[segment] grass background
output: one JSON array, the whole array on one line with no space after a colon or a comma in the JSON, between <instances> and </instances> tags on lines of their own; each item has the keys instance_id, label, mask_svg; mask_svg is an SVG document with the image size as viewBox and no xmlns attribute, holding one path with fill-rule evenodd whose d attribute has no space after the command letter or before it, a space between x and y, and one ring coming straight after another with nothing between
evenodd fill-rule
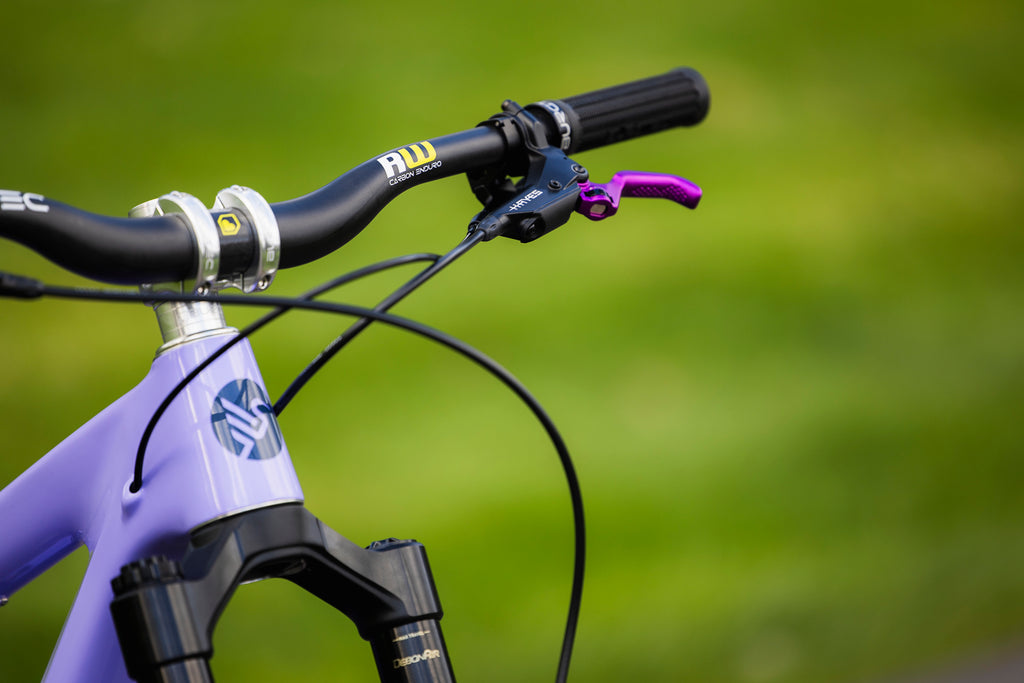
<instances>
[{"instance_id":1,"label":"grass background","mask_svg":"<svg viewBox=\"0 0 1024 683\"><path fill-rule=\"evenodd\" d=\"M0 42L0 187L33 191L101 213L122 215L134 204L177 188L211 202L219 188L242 182L276 201L306 193L387 148L472 126L509 97L525 102L577 93L690 64L706 75L714 99L705 124L581 155L596 181L624 168L680 173L705 187L705 203L692 213L663 202L627 201L616 219L596 224L579 219L535 244L489 243L400 309L461 337L500 360L530 386L557 420L575 454L587 504L591 552L574 679L763 683L880 680L1019 645L1024 629L1024 436L1021 425L1024 331L1021 208L1024 151L1021 4L1000 0L926 2L622 3L360 3L34 3L6 0ZM494 381L447 352L379 328L341 355L281 417L311 510L355 542L407 535L427 543L446 610L446 636L461 680L543 680L554 673L569 579L569 509L553 452L526 411ZM7 481L143 376L159 342L151 311L102 304L0 302L0 484ZM215 635L217 680L373 680L372 658L350 624L282 581L239 590ZM403 195L361 236L327 260L278 277L276 294L296 293L335 274L396 253L447 249L477 208L462 179L452 178ZM39 679L87 559L80 550L0 609L0 679ZM297 313L254 341L275 396L342 323ZM78 282L15 244L2 244L0 268L59 282ZM352 289L347 299L371 304L405 273Z\"/></svg>"}]
</instances>

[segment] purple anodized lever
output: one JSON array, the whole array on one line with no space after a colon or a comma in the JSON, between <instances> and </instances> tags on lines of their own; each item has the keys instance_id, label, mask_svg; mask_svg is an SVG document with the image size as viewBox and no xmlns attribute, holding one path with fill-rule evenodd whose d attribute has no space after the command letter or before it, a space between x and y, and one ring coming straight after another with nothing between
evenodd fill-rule
<instances>
[{"instance_id":1,"label":"purple anodized lever","mask_svg":"<svg viewBox=\"0 0 1024 683\"><path fill-rule=\"evenodd\" d=\"M702 195L701 189L695 184L683 178L667 174L633 171L620 171L606 184L583 182L579 184L581 189L576 211L592 220L600 220L616 214L621 197L666 198L692 209L696 207Z\"/></svg>"}]
</instances>

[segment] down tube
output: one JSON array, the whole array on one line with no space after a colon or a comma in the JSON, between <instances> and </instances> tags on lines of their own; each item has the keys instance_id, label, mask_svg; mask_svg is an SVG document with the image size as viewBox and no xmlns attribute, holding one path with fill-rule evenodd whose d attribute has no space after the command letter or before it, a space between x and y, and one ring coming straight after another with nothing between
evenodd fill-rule
<instances>
[{"instance_id":1,"label":"down tube","mask_svg":"<svg viewBox=\"0 0 1024 683\"><path fill-rule=\"evenodd\" d=\"M180 345L158 356L146 378L135 388L81 428L0 493L0 512L47 507L54 490L70 492L68 498L60 502L47 530L49 535L84 541L91 553L88 569L47 670L45 682L128 681L109 610L112 593L110 582L123 565L157 553L180 559L192 528L242 510L302 500L303 495L249 344L243 340L203 372L170 406L153 433L146 456L143 488L136 494L129 491L136 450L147 422L171 388L202 360L232 337L224 335ZM40 554L45 549L43 541L32 543L39 526L33 525L20 532L26 541L13 552L0 549L0 584L12 591L30 579Z\"/></svg>"}]
</instances>

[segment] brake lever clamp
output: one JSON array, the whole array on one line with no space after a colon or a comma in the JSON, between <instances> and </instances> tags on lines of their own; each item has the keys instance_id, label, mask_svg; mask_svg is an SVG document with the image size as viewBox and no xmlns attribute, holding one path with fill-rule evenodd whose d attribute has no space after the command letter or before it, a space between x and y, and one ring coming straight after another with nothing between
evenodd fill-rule
<instances>
[{"instance_id":1,"label":"brake lever clamp","mask_svg":"<svg viewBox=\"0 0 1024 683\"><path fill-rule=\"evenodd\" d=\"M469 231L483 230L488 241L500 235L526 243L535 240L567 222L578 205L582 183L589 177L586 169L568 157L564 151L548 144L540 124L531 114L513 101L505 101L502 106L504 112L481 124L495 127L507 136L516 136L524 151L524 157L511 163L467 174L473 192L484 206L484 210L477 214L469 225ZM523 175L522 179L514 184L509 175Z\"/></svg>"},{"instance_id":2,"label":"brake lever clamp","mask_svg":"<svg viewBox=\"0 0 1024 683\"><path fill-rule=\"evenodd\" d=\"M702 196L702 190L694 183L678 176L666 174L632 171L619 171L607 184L584 182L579 183L581 191L575 211L592 220L601 220L617 213L620 197L661 198L669 199L690 209L696 208Z\"/></svg>"}]
</instances>

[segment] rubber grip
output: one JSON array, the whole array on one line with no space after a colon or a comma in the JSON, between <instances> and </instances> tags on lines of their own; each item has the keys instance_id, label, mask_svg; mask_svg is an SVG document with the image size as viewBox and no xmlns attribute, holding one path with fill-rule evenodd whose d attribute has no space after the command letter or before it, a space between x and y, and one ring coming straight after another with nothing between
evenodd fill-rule
<instances>
[{"instance_id":1,"label":"rubber grip","mask_svg":"<svg viewBox=\"0 0 1024 683\"><path fill-rule=\"evenodd\" d=\"M706 80L695 70L684 66L663 74L559 100L531 104L526 108L544 121L549 132L549 141L569 153L580 152L675 127L696 125L706 117L710 103L710 95Z\"/></svg>"}]
</instances>

